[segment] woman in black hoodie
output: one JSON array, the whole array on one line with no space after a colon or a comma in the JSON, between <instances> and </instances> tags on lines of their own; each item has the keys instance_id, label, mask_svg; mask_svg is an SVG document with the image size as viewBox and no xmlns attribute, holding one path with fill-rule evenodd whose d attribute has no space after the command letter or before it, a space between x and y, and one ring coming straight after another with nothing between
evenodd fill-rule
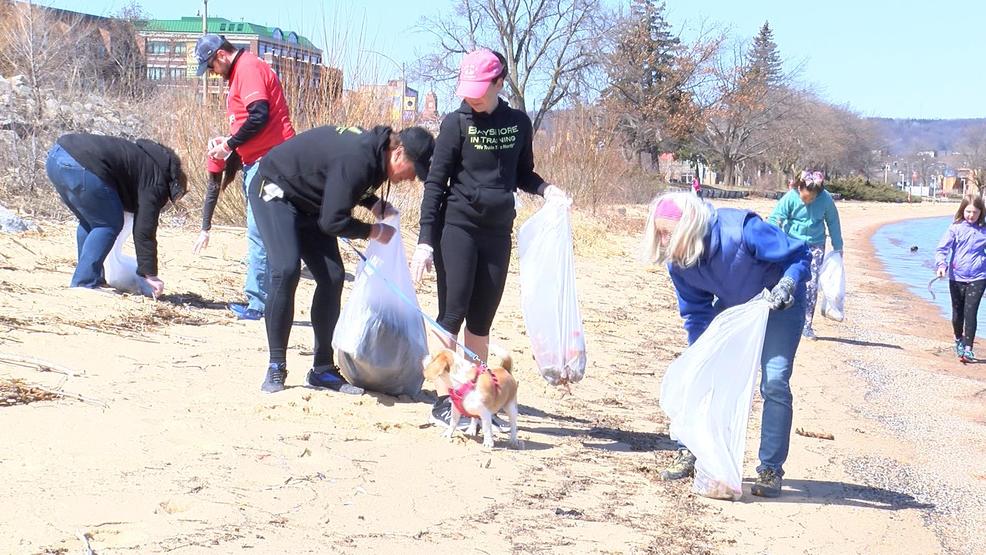
<instances>
[{"instance_id":1,"label":"woman in black hoodie","mask_svg":"<svg viewBox=\"0 0 986 555\"><path fill-rule=\"evenodd\" d=\"M187 178L174 151L156 142L140 139L135 142L115 137L80 133L62 135L49 151L46 164L47 173L63 202L79 220L77 231L78 265L71 280L71 287L95 288L105 284L103 264L123 226L124 211L134 213L133 233L137 262L137 274L143 277L156 297L163 292L164 284L158 277L156 231L161 210L170 199L174 204L187 192Z\"/></svg>"},{"instance_id":2,"label":"woman in black hoodie","mask_svg":"<svg viewBox=\"0 0 986 555\"><path fill-rule=\"evenodd\" d=\"M485 362L489 346L489 332L504 289L510 256L512 227L515 216L514 193L517 189L544 196L565 195L558 187L546 183L534 170L532 123L524 112L512 108L498 96L507 74L506 59L500 54L483 48L469 53L462 60L457 94L464 100L458 110L446 116L442 123L431 168L427 178L421 208L419 242L412 259L412 276L417 282L434 262L438 281L439 313L437 321L448 334L442 339L447 347L451 347L465 322L464 344ZM448 425L451 408L447 392L439 385L438 398L432 412L432 421L440 425Z\"/></svg>"},{"instance_id":3,"label":"woman in black hoodie","mask_svg":"<svg viewBox=\"0 0 986 555\"><path fill-rule=\"evenodd\" d=\"M397 182L426 176L434 147L434 138L423 128L411 127L395 133L390 127L378 126L369 130L352 127L322 126L299 134L275 147L261 160L258 172L248 186L251 206L268 256L268 293L264 316L269 346L269 364L261 391L271 393L283 390L287 374L286 353L294 317L294 298L300 275L300 261L306 263L316 283L310 314L314 336L314 362L306 380L309 385L355 394L363 391L346 383L335 364L331 343L339 315L345 273L336 237L374 239L387 244L396 230L383 223L367 223L353 217L352 211L358 205L371 209L378 218L386 217L392 208L375 194L384 182Z\"/></svg>"}]
</instances>

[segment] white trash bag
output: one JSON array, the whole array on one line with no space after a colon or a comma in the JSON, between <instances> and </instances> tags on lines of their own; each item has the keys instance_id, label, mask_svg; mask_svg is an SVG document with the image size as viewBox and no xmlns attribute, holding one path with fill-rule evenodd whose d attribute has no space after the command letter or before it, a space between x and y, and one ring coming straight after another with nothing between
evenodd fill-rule
<instances>
[{"instance_id":1,"label":"white trash bag","mask_svg":"<svg viewBox=\"0 0 986 555\"><path fill-rule=\"evenodd\" d=\"M520 270L521 304L528 337L531 341L534 358L544 379L552 385L566 384L579 381L583 378L587 361L584 335L577 297L571 224L569 214L570 199L547 199L541 209L527 220L518 232L518 249Z\"/></svg>"},{"instance_id":2,"label":"white trash bag","mask_svg":"<svg viewBox=\"0 0 986 555\"><path fill-rule=\"evenodd\" d=\"M367 260L359 265L351 294L341 312L332 340L341 374L352 384L370 390L397 396L402 394L412 396L419 393L423 382L422 361L428 352L426 336L401 238L399 214L385 219L383 223L394 227L397 231L387 245L371 239L365 253Z\"/></svg>"},{"instance_id":3,"label":"white trash bag","mask_svg":"<svg viewBox=\"0 0 986 555\"><path fill-rule=\"evenodd\" d=\"M135 257L123 252L124 245L132 234L134 213L124 212L124 219L123 226L110 252L104 261L104 277L109 286L120 291L152 297L152 288L144 279L136 273L137 265Z\"/></svg>"},{"instance_id":4,"label":"white trash bag","mask_svg":"<svg viewBox=\"0 0 986 555\"><path fill-rule=\"evenodd\" d=\"M769 312L768 302L761 295L751 301L725 310L714 318L704 333L675 360L671 363L663 379L660 404L670 419L670 435L685 445L696 456L694 491L700 495L718 499L738 500L742 495L742 469L747 429L756 377L760 371L762 350Z\"/></svg>"},{"instance_id":5,"label":"white trash bag","mask_svg":"<svg viewBox=\"0 0 986 555\"><path fill-rule=\"evenodd\" d=\"M841 253L834 251L826 253L819 271L819 281L820 311L823 316L842 323L845 316L845 304L846 288L845 267Z\"/></svg>"}]
</instances>

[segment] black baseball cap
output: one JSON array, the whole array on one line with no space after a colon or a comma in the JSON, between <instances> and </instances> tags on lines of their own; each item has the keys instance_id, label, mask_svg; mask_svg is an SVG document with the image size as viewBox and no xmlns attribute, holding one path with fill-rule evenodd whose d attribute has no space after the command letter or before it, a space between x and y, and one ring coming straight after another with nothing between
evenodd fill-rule
<instances>
[{"instance_id":1,"label":"black baseball cap","mask_svg":"<svg viewBox=\"0 0 986 555\"><path fill-rule=\"evenodd\" d=\"M201 76L207 71L209 63L213 57L225 41L225 37L214 34L205 34L199 38L196 44L195 51L198 61L197 75Z\"/></svg>"},{"instance_id":2,"label":"black baseball cap","mask_svg":"<svg viewBox=\"0 0 986 555\"><path fill-rule=\"evenodd\" d=\"M405 156L414 163L415 173L419 180L425 181L428 174L435 145L435 140L431 133L418 125L401 130L398 135L404 148Z\"/></svg>"}]
</instances>

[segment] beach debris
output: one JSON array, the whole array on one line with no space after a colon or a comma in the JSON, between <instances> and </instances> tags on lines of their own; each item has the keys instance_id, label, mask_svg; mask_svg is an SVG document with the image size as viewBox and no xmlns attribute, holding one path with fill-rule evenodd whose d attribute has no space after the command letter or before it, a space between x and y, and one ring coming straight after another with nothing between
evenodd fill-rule
<instances>
[{"instance_id":1,"label":"beach debris","mask_svg":"<svg viewBox=\"0 0 986 555\"><path fill-rule=\"evenodd\" d=\"M805 437L821 439L828 440L833 440L835 439L833 434L825 432L819 432L809 431L799 427L795 431L796 434Z\"/></svg>"},{"instance_id":2,"label":"beach debris","mask_svg":"<svg viewBox=\"0 0 986 555\"><path fill-rule=\"evenodd\" d=\"M0 407L10 407L18 405L26 405L30 403L57 399L60 396L55 393L39 387L36 387L21 380L15 378L13 379L0 379Z\"/></svg>"},{"instance_id":3,"label":"beach debris","mask_svg":"<svg viewBox=\"0 0 986 555\"><path fill-rule=\"evenodd\" d=\"M913 253L918 251L919 249L920 248L916 245L912 245L910 248L910 252L912 252Z\"/></svg>"},{"instance_id":4,"label":"beach debris","mask_svg":"<svg viewBox=\"0 0 986 555\"><path fill-rule=\"evenodd\" d=\"M936 276L936 277L929 281L927 288L931 296L932 300L936 300L936 296L932 288L932 285L938 280L942 278L938 276Z\"/></svg>"},{"instance_id":5,"label":"beach debris","mask_svg":"<svg viewBox=\"0 0 986 555\"><path fill-rule=\"evenodd\" d=\"M21 233L35 230L36 226L31 222L23 219L19 217L11 211L2 205L0 205L0 232L9 233Z\"/></svg>"}]
</instances>

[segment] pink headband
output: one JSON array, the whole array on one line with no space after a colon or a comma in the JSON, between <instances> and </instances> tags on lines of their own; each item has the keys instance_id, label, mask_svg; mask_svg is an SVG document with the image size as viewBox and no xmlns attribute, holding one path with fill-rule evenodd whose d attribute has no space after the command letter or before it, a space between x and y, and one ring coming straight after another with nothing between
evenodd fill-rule
<instances>
[{"instance_id":1,"label":"pink headband","mask_svg":"<svg viewBox=\"0 0 986 555\"><path fill-rule=\"evenodd\" d=\"M662 218L677 221L681 220L682 215L682 211L671 198L665 197L658 202L654 210L654 218Z\"/></svg>"}]
</instances>

